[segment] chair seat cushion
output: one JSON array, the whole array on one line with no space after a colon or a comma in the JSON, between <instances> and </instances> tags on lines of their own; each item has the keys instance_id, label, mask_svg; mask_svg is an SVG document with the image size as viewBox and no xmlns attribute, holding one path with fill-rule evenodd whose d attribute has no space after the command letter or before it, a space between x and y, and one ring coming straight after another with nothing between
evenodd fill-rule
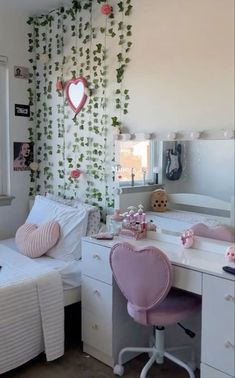
<instances>
[{"instance_id":1,"label":"chair seat cushion","mask_svg":"<svg viewBox=\"0 0 235 378\"><path fill-rule=\"evenodd\" d=\"M193 315L200 309L201 303L201 297L181 290L175 289L171 289L169 293L162 303L159 304L147 311L139 311L128 301L128 313L133 319L139 323L146 325L166 326L180 322L189 318Z\"/></svg>"}]
</instances>

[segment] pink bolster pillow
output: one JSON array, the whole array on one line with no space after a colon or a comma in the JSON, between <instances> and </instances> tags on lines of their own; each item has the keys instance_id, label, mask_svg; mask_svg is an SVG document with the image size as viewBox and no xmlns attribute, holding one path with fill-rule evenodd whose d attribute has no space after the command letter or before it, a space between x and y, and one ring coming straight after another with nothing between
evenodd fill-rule
<instances>
[{"instance_id":1,"label":"pink bolster pillow","mask_svg":"<svg viewBox=\"0 0 235 378\"><path fill-rule=\"evenodd\" d=\"M16 245L22 254L32 258L36 258L41 256L54 246L58 240L60 236L60 227L58 223L53 221L50 221L46 223L37 227L37 226L33 224L29 224L25 223L17 230L15 238Z\"/></svg>"},{"instance_id":2,"label":"pink bolster pillow","mask_svg":"<svg viewBox=\"0 0 235 378\"><path fill-rule=\"evenodd\" d=\"M209 227L203 223L199 223L195 225L190 228L194 231L194 235L209 238L214 239L231 242L234 242L235 237L234 232L234 230L226 226L221 226Z\"/></svg>"}]
</instances>

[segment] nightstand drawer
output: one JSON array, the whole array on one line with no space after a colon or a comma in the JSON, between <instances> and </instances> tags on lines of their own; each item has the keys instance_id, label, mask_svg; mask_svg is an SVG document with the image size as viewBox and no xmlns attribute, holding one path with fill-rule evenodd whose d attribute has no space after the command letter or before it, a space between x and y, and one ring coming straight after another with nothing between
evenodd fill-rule
<instances>
[{"instance_id":1,"label":"nightstand drawer","mask_svg":"<svg viewBox=\"0 0 235 378\"><path fill-rule=\"evenodd\" d=\"M103 318L111 324L112 322L112 286L108 284L102 282L91 278L87 276L83 275L82 278L82 307L91 313L95 314L97 318Z\"/></svg>"},{"instance_id":2,"label":"nightstand drawer","mask_svg":"<svg viewBox=\"0 0 235 378\"><path fill-rule=\"evenodd\" d=\"M100 318L83 309L82 310L82 341L87 344L91 346L108 355L112 356L112 323L110 322L107 323L105 320Z\"/></svg>"},{"instance_id":3,"label":"nightstand drawer","mask_svg":"<svg viewBox=\"0 0 235 378\"><path fill-rule=\"evenodd\" d=\"M186 290L193 293L201 295L202 293L202 273L192 270L184 268L178 266L174 266L174 273L173 271L174 277L173 286L180 289Z\"/></svg>"},{"instance_id":4,"label":"nightstand drawer","mask_svg":"<svg viewBox=\"0 0 235 378\"><path fill-rule=\"evenodd\" d=\"M109 260L110 248L102 246L96 244L83 241L82 246L82 270L84 274L107 283L112 284L112 272L109 264Z\"/></svg>"},{"instance_id":5,"label":"nightstand drawer","mask_svg":"<svg viewBox=\"0 0 235 378\"><path fill-rule=\"evenodd\" d=\"M203 279L202 323L202 362L209 365L234 377L235 371L235 328L234 324L235 314L235 291L234 282L232 281L204 274Z\"/></svg>"}]
</instances>

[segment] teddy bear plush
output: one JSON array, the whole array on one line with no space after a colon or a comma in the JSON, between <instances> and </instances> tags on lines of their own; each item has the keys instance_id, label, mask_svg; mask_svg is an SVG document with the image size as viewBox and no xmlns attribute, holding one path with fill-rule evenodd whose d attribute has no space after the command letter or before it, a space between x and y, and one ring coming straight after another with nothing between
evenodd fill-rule
<instances>
[{"instance_id":1,"label":"teddy bear plush","mask_svg":"<svg viewBox=\"0 0 235 378\"><path fill-rule=\"evenodd\" d=\"M167 209L167 194L165 190L163 189L158 189L151 193L151 207L152 211L159 212L165 212Z\"/></svg>"}]
</instances>

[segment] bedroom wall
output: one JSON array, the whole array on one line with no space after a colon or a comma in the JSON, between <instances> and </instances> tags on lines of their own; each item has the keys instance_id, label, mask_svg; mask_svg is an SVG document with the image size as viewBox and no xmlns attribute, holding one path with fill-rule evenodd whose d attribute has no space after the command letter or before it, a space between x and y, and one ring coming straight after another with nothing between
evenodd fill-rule
<instances>
[{"instance_id":1,"label":"bedroom wall","mask_svg":"<svg viewBox=\"0 0 235 378\"><path fill-rule=\"evenodd\" d=\"M126 66L124 81L120 87L115 86L116 79L115 75L120 34L117 26L123 16L116 1L108 2L113 5L115 25L110 33L112 26L110 19L106 22L100 11L101 0L92 1L91 17L86 7L81 14L84 22L91 22L98 37L92 37L93 60L95 46L98 40L105 48L106 56L102 61L98 77L102 79L102 69L107 66L112 70L103 77L106 84L95 90L93 62L89 68L82 70L84 77L92 75L91 95L83 113L74 121L72 114L55 91L56 77L67 81L71 76L74 63L76 76L81 73L81 64L86 62L79 49L82 45L82 37L73 38L71 31L79 27L79 17L71 14L63 22L65 26L63 37L54 38L61 15L59 11L50 26L42 21L39 30L39 44L33 52L37 60L33 60L40 83L35 95L41 97L36 102L36 110L41 109L42 113L36 115L36 130L31 129L31 133L36 135L36 143L41 151L38 156L40 163L40 179L32 180L30 193L51 191L67 196L77 196L90 202L95 202L105 207L112 202L112 135L114 131L112 127L112 118L116 115L122 131L139 132L154 132L168 130L225 129L234 127L234 35L233 0L191 0L166 1L162 0L133 0L130 18L125 22L130 24L132 33L129 40L134 43L129 52L131 60ZM61 58L56 52L58 44L61 48L62 39L65 59L61 69L54 72L57 59L61 68ZM70 180L69 173L73 167L77 167L84 172L78 181ZM42 45L51 45L52 59L46 65L40 57L48 49ZM126 102L123 94L115 97L116 88L129 89ZM123 115L125 101L129 112ZM117 99L122 102L120 112L117 106ZM106 33L100 33L100 27L106 28ZM86 116L91 105L91 116ZM88 39L85 46L91 46ZM114 38L109 36L114 30ZM88 150L91 156L86 159ZM61 112L56 111L58 104ZM124 7L130 2L124 1ZM82 0L81 4L90 3ZM44 129L45 124L49 130Z\"/></svg>"},{"instance_id":2,"label":"bedroom wall","mask_svg":"<svg viewBox=\"0 0 235 378\"><path fill-rule=\"evenodd\" d=\"M17 228L24 222L28 206L28 196L29 176L28 172L14 172L12 168L12 162L13 156L12 151L13 141L23 141L28 140L28 121L24 118L14 116L14 103L28 104L28 96L27 89L28 85L27 81L20 79L15 79L13 69L14 65L28 66L27 43L27 26L25 22L27 16L23 13L10 11L1 1L0 8L0 54L8 57L9 77L9 137L10 145L9 168L10 190L10 194L15 196L11 206L0 207L0 239L6 238L14 235Z\"/></svg>"},{"instance_id":3,"label":"bedroom wall","mask_svg":"<svg viewBox=\"0 0 235 378\"><path fill-rule=\"evenodd\" d=\"M144 130L150 132L155 132L167 130L193 130L234 128L234 0L167 0L133 0L132 22L133 26L133 46L131 52L132 59L127 72L127 85L130 90L131 99L129 112L126 119L126 126L133 132L140 132Z\"/></svg>"}]
</instances>

